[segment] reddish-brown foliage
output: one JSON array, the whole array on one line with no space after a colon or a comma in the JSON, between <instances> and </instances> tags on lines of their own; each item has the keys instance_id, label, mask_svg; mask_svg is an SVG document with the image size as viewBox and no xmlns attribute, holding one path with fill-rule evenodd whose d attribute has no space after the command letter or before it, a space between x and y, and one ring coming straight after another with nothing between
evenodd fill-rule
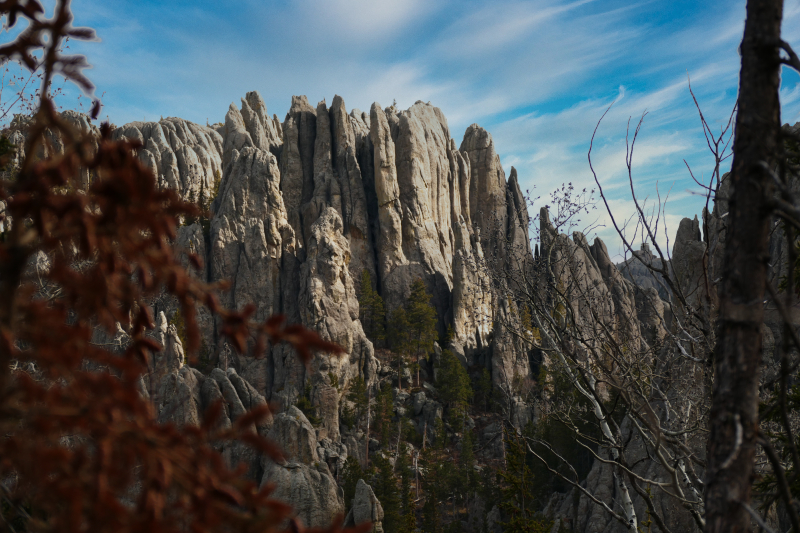
<instances>
[{"instance_id":1,"label":"reddish-brown foliage","mask_svg":"<svg viewBox=\"0 0 800 533\"><path fill-rule=\"evenodd\" d=\"M230 469L214 447L224 440L239 439L277 460L281 451L248 428L269 414L266 406L239 418L231 429L219 429L215 423L222 405L209 410L201 427L178 427L158 424L152 406L136 389L152 352L162 348L145 334L155 326L147 298L164 288L179 301L186 326L187 350L194 357L200 344L194 306L204 304L221 318L222 332L242 352L250 335L257 337L255 353L260 355L266 342L291 342L306 362L315 350L342 351L301 326L286 326L282 317L274 317L263 324L251 323L252 308L236 313L219 307L214 287L200 282L182 267L173 246L178 217L198 215L196 206L182 201L175 191L159 189L154 176L138 161L135 142L110 140L110 127L104 124L99 146L61 120L44 90L40 109L28 134L27 157L14 181L0 184L0 199L7 204L2 216L12 223L0 243L0 478L3 506L0 529L12 529L11 516L23 515L22 526L28 530L68 532L275 531L293 515L289 506L270 498L271 487L259 487L243 476L243 469ZM0 50L3 59L16 57L32 69L40 66L34 54L40 50L44 68L59 73L85 87L91 87L80 73L81 58L60 58L55 51L62 37L90 38L92 31L72 29L68 1L58 1L54 18L46 21L41 5L35 0L0 0L0 12L13 27L17 17L29 21L31 30ZM133 339L123 354L115 354L91 342L95 327L112 333L120 326ZM36 161L46 129L59 134L64 141L64 155ZM79 190L77 178L80 167L88 168L96 178L87 190ZM42 251L49 258L50 268L31 274L31 259ZM301 525L289 520L289 530L302 530ZM42 285L57 288L43 296ZM341 519L327 531L340 531Z\"/></svg>"}]
</instances>

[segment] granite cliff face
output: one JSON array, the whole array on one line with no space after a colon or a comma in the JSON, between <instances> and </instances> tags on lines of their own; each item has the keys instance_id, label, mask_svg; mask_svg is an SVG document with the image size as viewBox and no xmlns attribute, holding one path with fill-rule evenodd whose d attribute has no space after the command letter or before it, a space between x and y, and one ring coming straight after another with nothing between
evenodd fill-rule
<instances>
[{"instance_id":1,"label":"granite cliff face","mask_svg":"<svg viewBox=\"0 0 800 533\"><path fill-rule=\"evenodd\" d=\"M142 141L141 160L151 168L163 186L177 189L187 198L212 202L208 223L182 226L178 232L178 248L201 255L205 266L194 274L209 281L231 282L220 302L235 309L254 302L256 320L280 313L344 347L344 357L319 354L305 367L285 345L271 346L261 359L238 355L218 337L213 319L202 310L198 315L203 334L203 358L215 369L207 376L183 364L174 302L164 298L153 302L160 319L158 333L166 350L158 356L154 373L141 384L165 421L193 425L212 401L223 399L228 424L252 406L276 401L281 413L256 431L276 440L287 451L287 461L277 465L240 448L222 450L232 463L245 462L254 481L277 484L277 495L292 501L306 525L322 525L345 508L336 481L349 455L363 461L378 450L367 434L340 424L348 385L358 376L374 394L392 370L378 358L358 319L362 272L367 271L386 304L387 314L407 300L413 280L422 278L437 311L441 335L452 326L451 349L468 369L488 369L495 389L506 392L511 420L519 428L537 416L534 407L513 384L535 380L546 358L499 325L517 320L522 310L513 295L513 275L501 290L482 268L492 265L505 271L527 272L538 264L549 264L554 278L568 280L564 294L574 303L578 327L589 327L599 315L604 327L638 347L660 345L670 318L669 294L633 260L617 268L599 238L590 244L581 233L560 236L543 211L540 218L542 246L550 255L534 258L528 238L529 213L513 167L507 180L491 135L477 124L468 127L458 148L440 109L420 101L404 111L372 104L369 113L347 109L341 97L312 106L304 96L294 97L283 123L270 117L259 94L251 91L238 106L231 104L223 123L204 127L174 117L155 123L132 123L118 128L113 135ZM695 220L681 223L672 264L687 292L699 294L695 270L705 249ZM411 394L395 390L392 406L396 415L408 414L418 432L431 434L444 409L428 382L424 391ZM348 521L356 524L362 517L380 521L384 513L371 488L361 481ZM548 510L560 517L577 517L594 508L578 494L552 500ZM480 444L487 458L503 457L502 428L491 423L482 429ZM600 489L609 485L610 472L597 462L586 482ZM321 421L314 426L294 405L302 395L314 406ZM606 519L598 515L599 522L571 523L579 532Z\"/></svg>"},{"instance_id":2,"label":"granite cliff face","mask_svg":"<svg viewBox=\"0 0 800 533\"><path fill-rule=\"evenodd\" d=\"M155 123L131 123L116 129L113 137L138 139L144 146L139 157L156 174L161 185L179 190L185 198L212 202L209 222L179 227L178 247L201 255L205 266L194 274L209 281L229 280L230 288L220 297L223 304L236 309L254 302L256 320L280 313L346 348L344 358L319 354L307 368L284 345L272 346L261 360L240 356L217 337L215 324L207 313L199 313L206 360L218 367L208 377L182 364L182 350L175 326L177 306L167 298L154 301L166 350L158 359L157 371L142 384L165 420L194 424L212 399L223 398L231 421L254 402L273 401L287 409L306 394L322 421L316 429L290 409L276 418L269 433L291 451L302 441L311 452L296 451L297 460L283 465L263 463L239 450L225 450L231 461L245 461L253 478L277 483L280 493L294 500L306 524L320 524L342 507L333 479L348 455L362 456L366 439L362 432L342 434L339 419L345 390L354 377L362 377L371 390L389 368L381 365L358 320L361 273L368 271L389 312L406 301L413 281L420 277L433 297L441 334L453 327L452 346L466 364L485 366L495 376L532 373L527 355L517 357L513 343L494 330L495 314L512 312L507 303L500 301L479 269L486 251L502 259L507 253L499 243L511 243L530 252L527 235L527 213L514 169L507 182L490 134L475 124L468 128L458 149L442 111L421 101L404 111L373 104L369 113L347 109L341 97L311 106L304 96L294 97L283 124L270 117L259 94L251 91L238 106L231 104L223 123L209 127L170 117ZM422 397L419 413L432 427L443 411L440 404ZM317 496L296 500L304 486ZM400 397L396 409L409 400Z\"/></svg>"},{"instance_id":3,"label":"granite cliff face","mask_svg":"<svg viewBox=\"0 0 800 533\"><path fill-rule=\"evenodd\" d=\"M141 392L150 398L162 423L198 424L206 408L219 399L225 407L221 424L231 424L247 410L270 401L279 406L278 414L252 431L275 440L286 451L286 461L276 463L235 444L220 450L231 464L243 463L254 482L276 484L275 496L291 501L305 525L321 526L346 509L338 482L349 456L364 464L367 455L388 453L358 427L343 425L348 385L361 377L374 398L381 381L391 381L393 369L380 361L358 318L362 273L366 270L386 304L387 315L405 302L415 279L421 279L432 296L441 336L452 327L449 347L463 365L475 373L487 369L494 389L505 394L508 418L517 429L537 418L537 408L518 384L535 382L548 357L502 326L521 323L522 303L514 297L517 282L545 264L554 280L561 280L565 299L573 305L577 329L601 327L633 348L662 345L672 314L671 294L638 261L658 262L646 248L624 264L614 265L604 243L597 238L591 245L583 234L560 235L543 209L540 219L541 256L530 249L527 206L513 166L507 179L490 134L478 125L468 126L458 146L440 109L420 101L404 111L374 103L368 113L347 109L341 97L312 106L304 96L295 96L283 122L270 117L259 93L251 92L228 109L224 122L206 127L175 118L127 124L114 130L113 137L136 139L143 145L138 157L156 175L161 186L178 190L184 198L211 206L209 219L178 228L178 253L194 252L204 261L192 274L204 280L230 282L219 301L236 310L253 302L257 321L279 313L345 348L344 357L319 354L305 367L286 345L270 346L260 359L239 355L217 335L218 325L205 309L198 309L205 373L185 365L176 301L162 296L152 301L159 323L154 335L165 349L154 357L152 372L141 382ZM718 262L724 235L721 215L708 216L709 238L703 241L697 219L681 221L670 266L691 304L710 316L714 313L716 293L701 275L703 261ZM445 409L431 381L438 369L423 363L424 385L412 394L394 389L391 406L396 419L407 416L418 433L431 440ZM604 523L610 531L617 526L584 495L554 495L546 511L576 531L589 531ZM497 461L505 456L501 422L466 418L467 428L477 430L482 460ZM384 512L371 487L361 480L346 522L374 521L379 532ZM600 495L614 485L609 467L596 461L584 483ZM691 530L693 525L667 510L671 500L659 500L674 529ZM700 371L695 389L666 390L670 394L692 397L706 393ZM319 419L313 424L295 405L301 397L313 406ZM96 133L82 115L67 112L64 116L84 130ZM114 338L97 339L124 347L127 335L121 329ZM651 478L661 475L644 460L639 474ZM501 281L486 272L487 266L511 274ZM626 450L633 461L645 456L635 445ZM24 123L12 133L11 141L24 139ZM689 374L697 369L678 367L661 370ZM639 516L646 513L642 499L634 501ZM622 433L631 435L630 422L622 422ZM50 143L57 153L60 145L56 137ZM439 346L430 361L441 360ZM488 513L500 520L497 508Z\"/></svg>"},{"instance_id":4,"label":"granite cliff face","mask_svg":"<svg viewBox=\"0 0 800 533\"><path fill-rule=\"evenodd\" d=\"M222 169L221 156L222 138L215 130L177 118L169 118L156 122L133 122L115 130L112 139L126 138L141 142L143 146L139 153L140 160L156 175L160 185L178 190L186 198L190 197L199 198L202 186L209 195Z\"/></svg>"},{"instance_id":5,"label":"granite cliff face","mask_svg":"<svg viewBox=\"0 0 800 533\"><path fill-rule=\"evenodd\" d=\"M172 118L155 123L130 123L115 130L115 137L136 138L144 144L140 157L157 175L162 185L180 190L185 197L201 198L217 188L208 234L201 240L196 227L182 227L179 237L207 260L203 276L212 281L230 279L231 285L222 302L235 309L254 301L258 319L277 313L323 331L323 335L346 346L350 355L347 371L339 369L344 386L354 374L370 378L375 372L371 345L359 329L356 299L363 270L369 271L390 312L407 299L412 280L421 278L432 295L442 334L449 324L454 331L453 345L472 363L492 367L493 353L503 352L492 325L500 305L478 268L487 246L498 255L498 243L510 242L527 248L527 213L514 169L507 182L490 134L475 124L468 128L458 149L441 110L420 101L404 112L374 104L369 114L355 110L347 113L343 100L336 96L329 108L323 100L314 109L304 97L295 97L282 125L268 115L259 93L246 94L240 109L231 104L224 123L211 128ZM310 379L316 401L327 405L332 396L324 391L326 379L315 379L278 346L261 362L235 357L228 347L218 344L212 327L203 328L208 353L227 353L231 365L269 399L292 403ZM161 308L171 318L175 309L166 301ZM329 364L315 373L330 372Z\"/></svg>"}]
</instances>

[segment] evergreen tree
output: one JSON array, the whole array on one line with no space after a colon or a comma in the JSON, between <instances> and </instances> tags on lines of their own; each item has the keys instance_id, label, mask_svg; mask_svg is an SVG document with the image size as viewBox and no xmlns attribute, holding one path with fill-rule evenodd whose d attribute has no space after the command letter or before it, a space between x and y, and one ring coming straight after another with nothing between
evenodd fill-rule
<instances>
[{"instance_id":1,"label":"evergreen tree","mask_svg":"<svg viewBox=\"0 0 800 533\"><path fill-rule=\"evenodd\" d=\"M373 489L376 496L380 502L384 511L383 527L385 533L401 533L401 501L400 492L398 488L397 481L394 476L392 465L387 458L379 454L374 460L374 464L377 470L373 485Z\"/></svg>"},{"instance_id":2,"label":"evergreen tree","mask_svg":"<svg viewBox=\"0 0 800 533\"><path fill-rule=\"evenodd\" d=\"M297 399L295 406L303 412L306 417L313 426L317 426L321 424L322 420L317 413L317 407L313 405L310 398L311 394L311 387L310 383L307 383L304 388L304 394Z\"/></svg>"},{"instance_id":3,"label":"evergreen tree","mask_svg":"<svg viewBox=\"0 0 800 533\"><path fill-rule=\"evenodd\" d=\"M405 416L401 418L401 437L404 442L412 444L418 447L422 445L422 435L418 431L415 425L408 417Z\"/></svg>"},{"instance_id":4,"label":"evergreen tree","mask_svg":"<svg viewBox=\"0 0 800 533\"><path fill-rule=\"evenodd\" d=\"M397 308L393 311L390 320L390 346L397 356L398 373L402 374L405 357L413 357L417 376L417 385L420 385L419 366L420 358L431 352L437 335L436 330L437 317L435 309L431 304L431 296L427 291L421 279L417 279L412 283L410 296L404 305Z\"/></svg>"},{"instance_id":5,"label":"evergreen tree","mask_svg":"<svg viewBox=\"0 0 800 533\"><path fill-rule=\"evenodd\" d=\"M352 505L355 494L357 484L359 480L364 478L364 473L357 459L353 456L348 456L345 462L342 474L342 479L344 498L346 509L349 509Z\"/></svg>"},{"instance_id":6,"label":"evergreen tree","mask_svg":"<svg viewBox=\"0 0 800 533\"><path fill-rule=\"evenodd\" d=\"M451 342L455 336L454 330L452 324L448 324L445 333L444 337L440 339L440 346L449 346Z\"/></svg>"},{"instance_id":7,"label":"evergreen tree","mask_svg":"<svg viewBox=\"0 0 800 533\"><path fill-rule=\"evenodd\" d=\"M361 283L361 293L359 299L359 319L367 336L373 343L377 344L382 343L385 339L385 316L386 314L384 302L381 296L373 289L371 276L368 270L364 269L362 272Z\"/></svg>"},{"instance_id":8,"label":"evergreen tree","mask_svg":"<svg viewBox=\"0 0 800 533\"><path fill-rule=\"evenodd\" d=\"M422 510L422 530L426 533L443 533L443 529L439 501L441 491L439 486L445 473L445 464L442 451L433 446L423 450L420 459L424 470L423 485L423 489L425 493L425 500Z\"/></svg>"},{"instance_id":9,"label":"evergreen tree","mask_svg":"<svg viewBox=\"0 0 800 533\"><path fill-rule=\"evenodd\" d=\"M361 418L365 414L367 409L368 395L367 386L362 376L357 376L349 383L347 391L346 399L354 404L354 414L357 420Z\"/></svg>"},{"instance_id":10,"label":"evergreen tree","mask_svg":"<svg viewBox=\"0 0 800 533\"><path fill-rule=\"evenodd\" d=\"M188 226L198 221L198 216L194 215L188 215L183 218L182 225ZM192 188L186 195L185 200L193 205L197 203L196 195Z\"/></svg>"},{"instance_id":11,"label":"evergreen tree","mask_svg":"<svg viewBox=\"0 0 800 533\"><path fill-rule=\"evenodd\" d=\"M384 447L388 446L392 435L393 425L391 421L393 410L393 402L391 386L387 382L380 390L376 398L376 416L381 445Z\"/></svg>"},{"instance_id":12,"label":"evergreen tree","mask_svg":"<svg viewBox=\"0 0 800 533\"><path fill-rule=\"evenodd\" d=\"M469 402L473 395L469 376L458 358L449 350L443 350L437 386L443 399L449 408L449 417L450 423L456 431L461 431Z\"/></svg>"},{"instance_id":13,"label":"evergreen tree","mask_svg":"<svg viewBox=\"0 0 800 533\"><path fill-rule=\"evenodd\" d=\"M422 519L423 531L433 533L442 533L444 530L442 526L440 508L439 510L438 496L437 491L435 486L431 486L426 492L426 498L422 510Z\"/></svg>"},{"instance_id":14,"label":"evergreen tree","mask_svg":"<svg viewBox=\"0 0 800 533\"><path fill-rule=\"evenodd\" d=\"M447 434L444 423L441 418L437 418L434 423L434 438L431 444L432 449L433 449L440 454L443 452L447 443Z\"/></svg>"},{"instance_id":15,"label":"evergreen tree","mask_svg":"<svg viewBox=\"0 0 800 533\"><path fill-rule=\"evenodd\" d=\"M411 328L410 336L412 345L412 353L415 357L415 362L417 374L417 386L420 386L419 369L420 357L426 355L432 351L437 335L436 327L437 319L436 311L431 304L431 296L428 292L422 280L418 278L412 284L410 297L406 306L406 311Z\"/></svg>"},{"instance_id":16,"label":"evergreen tree","mask_svg":"<svg viewBox=\"0 0 800 533\"><path fill-rule=\"evenodd\" d=\"M409 451L406 443L401 443L396 463L396 468L400 476L401 482L400 494L402 511L401 524L400 532L404 533L412 533L416 528L416 506L414 502L414 475L408 453Z\"/></svg>"},{"instance_id":17,"label":"evergreen tree","mask_svg":"<svg viewBox=\"0 0 800 533\"><path fill-rule=\"evenodd\" d=\"M398 387L402 392L402 377L405 366L405 358L413 351L413 345L412 328L407 311L406 306L398 306L391 314L389 331L391 348L395 356L395 364L397 368L398 376Z\"/></svg>"},{"instance_id":18,"label":"evergreen tree","mask_svg":"<svg viewBox=\"0 0 800 533\"><path fill-rule=\"evenodd\" d=\"M10 141L6 135L2 135L0 138L0 162L2 162L0 168L0 172L4 172L9 169L10 156L13 155L17 147L12 143Z\"/></svg>"},{"instance_id":19,"label":"evergreen tree","mask_svg":"<svg viewBox=\"0 0 800 533\"><path fill-rule=\"evenodd\" d=\"M502 481L500 509L508 520L503 523L504 531L510 533L544 533L550 531L552 524L538 517L535 511L534 479L526 460L527 452L522 437L506 429L504 433L504 442L506 446L506 468L498 473Z\"/></svg>"},{"instance_id":20,"label":"evergreen tree","mask_svg":"<svg viewBox=\"0 0 800 533\"><path fill-rule=\"evenodd\" d=\"M478 485L478 478L474 469L475 458L473 438L471 431L465 431L461 443L461 452L459 458L459 480L462 486L472 490L476 489Z\"/></svg>"},{"instance_id":21,"label":"evergreen tree","mask_svg":"<svg viewBox=\"0 0 800 533\"><path fill-rule=\"evenodd\" d=\"M534 326L531 312L529 307L526 305L520 309L520 317L521 333L526 341L531 344L537 344L541 342L541 336L539 330Z\"/></svg>"}]
</instances>

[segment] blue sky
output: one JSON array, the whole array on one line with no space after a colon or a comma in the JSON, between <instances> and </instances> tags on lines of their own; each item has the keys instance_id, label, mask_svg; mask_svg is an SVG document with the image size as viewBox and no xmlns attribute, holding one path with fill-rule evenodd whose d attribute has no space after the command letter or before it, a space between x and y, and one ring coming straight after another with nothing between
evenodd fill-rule
<instances>
[{"instance_id":1,"label":"blue sky","mask_svg":"<svg viewBox=\"0 0 800 533\"><path fill-rule=\"evenodd\" d=\"M625 167L625 132L627 119L648 111L634 157L634 182L642 198L672 189L667 210L668 231L673 236L681 217L698 214L704 202L683 163L685 158L698 177L707 177L713 166L687 85L687 74L710 124L716 129L727 121L735 100L739 66L738 48L745 14L745 0L560 1L380 0L172 1L72 0L77 24L95 27L102 42L74 45L72 50L86 53L94 68L88 72L105 104L104 112L115 124L175 115L201 123L222 121L229 104L255 88L262 94L269 111L283 120L293 94L306 94L312 103L341 94L349 108L368 110L373 101L406 108L418 100L429 101L444 111L457 144L469 124L477 122L491 132L507 173L514 164L522 184L544 198L556 185L571 181L579 188L595 186L585 158L595 124L611 101L617 101L599 129L593 158L616 215L623 218L633 212ZM784 69L783 91L783 122L800 122L800 77ZM784 38L800 49L800 0L785 0ZM597 229L614 253L620 248L608 227ZM601 209L595 212L601 224L608 222ZM60 102L66 107L76 100L71 96Z\"/></svg>"}]
</instances>

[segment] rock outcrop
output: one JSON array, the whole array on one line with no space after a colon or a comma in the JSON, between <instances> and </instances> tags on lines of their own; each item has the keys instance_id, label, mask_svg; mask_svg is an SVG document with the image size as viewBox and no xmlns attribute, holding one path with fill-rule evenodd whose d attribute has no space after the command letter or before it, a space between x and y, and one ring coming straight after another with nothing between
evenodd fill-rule
<instances>
[{"instance_id":1,"label":"rock outcrop","mask_svg":"<svg viewBox=\"0 0 800 533\"><path fill-rule=\"evenodd\" d=\"M241 151L248 146L271 152L274 156L279 156L283 142L281 128L277 117L270 118L265 105L259 93L254 91L247 93L246 97L241 99L241 110L237 109L234 103L230 104L224 124L217 126L216 130L223 140L222 146L220 151L223 167L227 167L234 150Z\"/></svg>"},{"instance_id":2,"label":"rock outcrop","mask_svg":"<svg viewBox=\"0 0 800 533\"><path fill-rule=\"evenodd\" d=\"M142 157L151 158L163 184L188 192L211 186L207 177L222 168L218 194L212 205L213 215L201 246L197 232L181 237L201 252L207 266L200 274L210 281L229 280L232 286L223 296L223 304L236 309L254 301L258 320L277 313L323 332L323 336L344 345L348 351L342 363L319 357L309 369L303 368L285 346L271 347L261 360L240 358L218 340L212 328L204 328L209 361L225 361L268 398L290 406L309 385L313 402L325 415L325 436L338 436L339 393L331 384L332 375L340 390L357 374L374 383L374 353L357 320L361 273L367 270L390 311L404 302L414 279L421 278L432 295L442 333L451 325L454 331L453 348L469 364L493 369L493 353L507 359L516 347L496 333L494 312L514 313L513 302L499 302L481 268L487 260L486 243L490 243L491 259L506 258L513 247L528 253L527 213L514 169L507 183L490 135L476 124L469 127L459 150L439 109L419 101L404 112L374 104L368 115L357 110L347 113L343 100L336 96L329 108L323 100L314 109L304 97L295 97L282 125L269 117L258 93L248 93L240 108L230 105L224 124L213 129L171 119L149 124L135 123L118 128L118 134L139 139L149 147ZM202 165L171 164L172 158L186 160L191 149ZM512 372L527 376L531 369L523 357ZM175 312L166 305L162 307L170 320Z\"/></svg>"},{"instance_id":3,"label":"rock outcrop","mask_svg":"<svg viewBox=\"0 0 800 533\"><path fill-rule=\"evenodd\" d=\"M625 278L632 282L638 287L644 289L653 289L657 291L658 295L663 301L671 301L671 290L665 281L662 275L653 273L647 266L651 266L657 269L662 268L662 263L660 258L652 252L650 246L646 243L642 243L640 250L632 253L634 257L630 257L623 262L616 265ZM667 259L667 271L671 273L671 264Z\"/></svg>"},{"instance_id":4,"label":"rock outcrop","mask_svg":"<svg viewBox=\"0 0 800 533\"><path fill-rule=\"evenodd\" d=\"M673 412L687 413L702 403L709 393L706 367L672 353L662 342L670 325L670 304L661 299L655 286L634 284L630 279L655 281L638 273L632 262L622 265L630 268L627 276L613 264L603 242L597 238L591 246L584 236L576 231L571 238L556 233L543 210L541 216L542 249L536 267L548 266L562 297L562 306L572 306L575 338L581 338L579 352L584 352L583 359L600 365L606 351L602 345L610 337L625 346L622 352L654 368L653 381L665 400L669 396L671 404L668 413L659 397L648 398L648 407L664 428L671 429ZM565 494L554 494L544 512L547 516L557 519L556 527L564 527L571 531L587 533L597 531L623 532L628 530L577 488ZM669 472L656 461L649 460L649 451L640 438L631 419L625 416L620 424L620 441L626 462L640 479L669 480ZM619 497L612 468L608 462L595 461L581 486L601 501L611 501ZM653 504L672 531L698 531L697 526L690 513L684 511L677 500L661 492L653 493ZM700 236L691 231L691 221L685 219L681 226L684 231L676 240L673 266L686 264L696 269L694 251ZM638 517L647 516L648 508L643 498L633 493L633 506ZM701 458L704 454L701 442L693 436L685 441ZM596 388L601 397L609 392L601 384ZM603 375L610 381L617 379L612 371ZM640 252L645 260L653 260L644 249Z\"/></svg>"},{"instance_id":5,"label":"rock outcrop","mask_svg":"<svg viewBox=\"0 0 800 533\"><path fill-rule=\"evenodd\" d=\"M261 485L269 483L275 485L274 497L292 504L296 514L307 527L326 527L333 517L344 513L344 505L340 491L326 463L321 461L317 452L318 444L314 429L303 413L295 407L290 407L287 411L276 416L268 436L284 449L285 461L278 463L266 457L262 458L263 475Z\"/></svg>"},{"instance_id":6,"label":"rock outcrop","mask_svg":"<svg viewBox=\"0 0 800 533\"><path fill-rule=\"evenodd\" d=\"M178 190L185 199L193 199L197 201L210 197L221 175L222 169L222 137L214 130L207 126L201 126L179 118L168 118L155 122L132 122L116 129L112 135L113 139L126 138L140 142L143 147L139 152L139 157L143 164L152 171L162 186Z\"/></svg>"},{"instance_id":7,"label":"rock outcrop","mask_svg":"<svg viewBox=\"0 0 800 533\"><path fill-rule=\"evenodd\" d=\"M256 305L254 319L262 321L272 315L282 313L282 271L285 255L294 253L294 234L288 222L280 190L280 177L277 159L271 152L248 145L240 151L233 149L220 186L220 193L214 203L214 215L210 223L209 277L212 281L227 280L231 285L221 302L231 309L240 309L251 303ZM272 386L268 360L239 357L234 360L233 351L227 350L231 354L229 364L234 364L242 374L267 396L271 398Z\"/></svg>"},{"instance_id":8,"label":"rock outcrop","mask_svg":"<svg viewBox=\"0 0 800 533\"><path fill-rule=\"evenodd\" d=\"M199 425L205 412L216 402L222 402L223 409L218 424L222 427L228 427L247 411L266 404L264 397L247 381L238 376L233 369L223 370L216 368L207 376L195 369L185 365L171 371L161 378L156 401L159 422L180 425ZM240 442L222 443L220 450L230 466L235 467L243 462L247 467L247 475L254 481L260 481L262 474L262 458L254 449ZM269 420L262 424L252 427L252 431L266 437L273 422Z\"/></svg>"},{"instance_id":9,"label":"rock outcrop","mask_svg":"<svg viewBox=\"0 0 800 533\"><path fill-rule=\"evenodd\" d=\"M210 222L179 230L179 246L205 260L197 276L208 281L230 280L231 286L221 302L235 310L252 301L257 305L256 320L281 312L291 321L319 327L327 322L331 338L347 344L348 354L340 388L354 375L368 376L374 367L372 351L356 318L362 271L368 271L389 312L404 302L415 279L423 279L438 313L440 334L453 327L453 348L469 364L493 369L493 354L515 349L495 332L496 313L514 313L513 302L500 302L480 268L487 260L507 257L510 246L529 251L525 203L513 169L508 183L490 134L475 124L468 128L458 149L441 109L419 101L405 111L373 105L368 114L355 109L348 113L341 96L312 108L305 97L294 97L284 123L269 117L261 95L250 91L238 106L231 104L223 123L210 128L175 118L127 124L116 129L112 136L141 142L140 158L163 186L178 189L185 198L205 202L215 193ZM335 413L339 401L326 387L328 363L308 373L285 347L273 347L258 361L236 357L219 339L208 313L199 312L207 362L233 368L269 399L291 405L309 381L316 404ZM339 285L316 275L339 260L349 275ZM320 245L314 229L318 219L331 220L331 209L339 218ZM171 322L176 321L176 302L156 299L155 306ZM94 127L76 113L75 124L84 129ZM343 326L332 324L345 314L350 317ZM312 241L316 242L317 256L311 259ZM516 372L530 373L522 361ZM328 429L335 437L337 421ZM332 308L325 298L338 302Z\"/></svg>"},{"instance_id":10,"label":"rock outcrop","mask_svg":"<svg viewBox=\"0 0 800 533\"><path fill-rule=\"evenodd\" d=\"M33 123L33 117L22 114L16 114L8 126L3 130L3 134L14 147L14 152L12 153L4 174L11 169L19 169L26 156L26 142L30 128ZM73 110L66 110L59 113L60 119L80 133L84 134L89 141L89 149L93 153L98 149L100 134L99 128L93 124L87 115ZM61 136L60 132L46 129L44 135L44 142L37 146L35 156L41 159L64 153L64 142ZM86 168L80 168L77 186L86 189L94 178L93 172Z\"/></svg>"},{"instance_id":11,"label":"rock outcrop","mask_svg":"<svg viewBox=\"0 0 800 533\"><path fill-rule=\"evenodd\" d=\"M316 525L330 519L334 503L331 469L342 469L349 445L357 458L366 449L365 436L351 430L342 437L340 419L343 393L355 377L362 377L374 394L379 365L357 317L362 271L368 271L389 312L405 302L414 279L423 279L438 313L440 333L453 326L452 347L466 366L479 365L491 370L496 384L510 376L531 376L530 355L496 329L496 312L508 316L518 313L513 301L499 300L482 270L488 260L509 262L513 253L530 255L524 199L513 168L507 183L490 134L475 124L469 127L458 149L441 110L419 101L406 111L372 105L369 114L354 110L348 113L340 96L312 107L305 97L294 97L283 124L269 118L258 93L248 93L240 109L231 104L223 125L202 130L214 143L222 174L203 246L195 246L207 265L202 273L209 281L230 280L230 288L222 297L222 304L235 309L254 302L258 321L278 312L344 347L345 356L316 355L308 367L301 364L286 345L270 346L261 359L239 357L212 332L206 340L211 363L233 371L268 400L291 410L277 416L271 431L294 458L285 464L262 463L263 481L274 482L285 498L301 498L305 524ZM306 395L322 422L311 432L306 418L289 406ZM430 433L442 414L442 405L429 398L420 405L418 418L428 420ZM520 426L532 417L532 411L516 399L515 416ZM162 178L165 186L190 189L179 167L176 179ZM195 242L196 230L185 230L184 242ZM143 135L142 127L125 126L120 130ZM182 386L175 376L170 386L176 391Z\"/></svg>"},{"instance_id":12,"label":"rock outcrop","mask_svg":"<svg viewBox=\"0 0 800 533\"><path fill-rule=\"evenodd\" d=\"M340 393L335 386L341 384L345 386L355 377L361 375L368 384L374 383L376 375L376 365L372 343L367 338L358 319L358 304L352 279L347 267L349 260L347 241L343 234L343 225L338 212L329 206L312 226L307 246L307 257L302 267L301 274L302 283L299 296L299 304L303 324L319 333L322 338L335 342L344 349L348 356L318 354L311 364L309 380L313 388L312 401L323 419L319 438L339 439L339 407Z\"/></svg>"},{"instance_id":13,"label":"rock outcrop","mask_svg":"<svg viewBox=\"0 0 800 533\"><path fill-rule=\"evenodd\" d=\"M382 522L384 518L384 512L381 503L376 497L371 487L361 478L357 483L352 506L345 520L345 527L352 527L367 522L371 522L373 527L371 531L374 533L383 533L383 529Z\"/></svg>"}]
</instances>

